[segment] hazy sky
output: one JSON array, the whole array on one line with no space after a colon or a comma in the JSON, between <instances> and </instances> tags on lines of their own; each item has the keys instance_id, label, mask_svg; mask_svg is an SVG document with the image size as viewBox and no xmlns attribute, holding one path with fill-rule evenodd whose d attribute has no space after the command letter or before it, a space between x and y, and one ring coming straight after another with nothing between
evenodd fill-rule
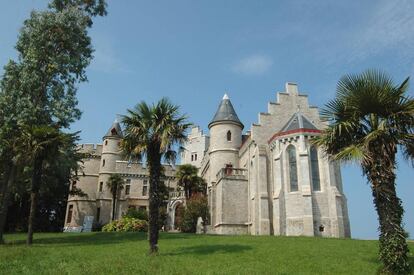
<instances>
[{"instance_id":1,"label":"hazy sky","mask_svg":"<svg viewBox=\"0 0 414 275\"><path fill-rule=\"evenodd\" d=\"M96 19L91 34L95 50L95 58L88 70L89 82L79 86L79 105L83 112L82 119L73 125L73 130L81 130L82 142L99 143L118 113L122 114L141 100L152 102L166 96L182 107L182 111L190 115L190 120L207 131L207 126L226 90L240 118L248 130L251 124L257 122L258 112L267 112L267 103L275 100L276 91L283 91L286 81L298 82L300 92L308 94L311 105L322 106L334 96L336 83L341 76L348 73L357 73L371 67L384 70L393 76L396 82L401 82L408 76L414 75L414 2L409 0L404 1L306 1L153 1L108 1L108 16ZM358 165L345 165L342 170L345 193L347 197L353 238L377 238L377 220L369 187ZM14 48L19 28L32 9L44 9L48 1L34 0L0 0L0 66L16 56ZM399 157L397 185L399 195L404 202L406 230L414 237L414 171Z\"/></svg>"}]
</instances>

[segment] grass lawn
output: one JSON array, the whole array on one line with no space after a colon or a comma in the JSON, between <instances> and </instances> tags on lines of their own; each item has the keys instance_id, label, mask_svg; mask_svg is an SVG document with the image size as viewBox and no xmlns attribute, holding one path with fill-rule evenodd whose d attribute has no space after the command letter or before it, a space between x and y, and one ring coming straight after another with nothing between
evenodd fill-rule
<instances>
[{"instance_id":1,"label":"grass lawn","mask_svg":"<svg viewBox=\"0 0 414 275\"><path fill-rule=\"evenodd\" d=\"M33 247L28 248L24 244L25 234L6 234L7 245L0 246L0 274L141 274L278 274L376 274L380 264L377 257L378 241L372 241L294 237L252 236L221 236L162 233L159 241L160 251L159 256L147 256L148 244L144 233L39 233L34 235L35 241ZM414 267L414 243L410 242L410 259Z\"/></svg>"}]
</instances>

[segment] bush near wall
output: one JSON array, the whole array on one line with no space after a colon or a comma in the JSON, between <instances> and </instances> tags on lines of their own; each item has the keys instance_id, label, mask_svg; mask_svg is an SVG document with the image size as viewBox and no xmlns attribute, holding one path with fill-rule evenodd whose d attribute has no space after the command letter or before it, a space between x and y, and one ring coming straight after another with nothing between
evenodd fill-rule
<instances>
[{"instance_id":1,"label":"bush near wall","mask_svg":"<svg viewBox=\"0 0 414 275\"><path fill-rule=\"evenodd\" d=\"M102 231L105 232L147 232L148 230L148 222L144 220L135 219L135 218L124 217L120 219L112 222L102 227Z\"/></svg>"},{"instance_id":2,"label":"bush near wall","mask_svg":"<svg viewBox=\"0 0 414 275\"><path fill-rule=\"evenodd\" d=\"M182 232L189 233L196 233L197 221L199 217L202 217L204 224L208 224L208 220L209 214L207 197L202 194L194 194L186 203L186 207L183 213L183 217L179 219L181 221L179 227Z\"/></svg>"}]
</instances>

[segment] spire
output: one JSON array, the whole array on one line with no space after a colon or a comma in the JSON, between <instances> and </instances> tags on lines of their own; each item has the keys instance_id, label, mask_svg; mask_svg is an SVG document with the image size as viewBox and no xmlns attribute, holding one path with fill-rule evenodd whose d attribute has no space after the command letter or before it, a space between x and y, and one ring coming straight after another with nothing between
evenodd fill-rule
<instances>
[{"instance_id":1,"label":"spire","mask_svg":"<svg viewBox=\"0 0 414 275\"><path fill-rule=\"evenodd\" d=\"M225 93L222 100L219 105L215 115L211 122L209 124L209 129L213 123L220 122L228 121L230 122L234 122L238 124L243 128L244 127L242 123L240 121L236 113L228 96L227 93Z\"/></svg>"},{"instance_id":2,"label":"spire","mask_svg":"<svg viewBox=\"0 0 414 275\"><path fill-rule=\"evenodd\" d=\"M119 121L118 123L118 119L115 119L115 120L112 125L107 132L104 137L104 138L108 137L123 138L123 135L121 127Z\"/></svg>"}]
</instances>

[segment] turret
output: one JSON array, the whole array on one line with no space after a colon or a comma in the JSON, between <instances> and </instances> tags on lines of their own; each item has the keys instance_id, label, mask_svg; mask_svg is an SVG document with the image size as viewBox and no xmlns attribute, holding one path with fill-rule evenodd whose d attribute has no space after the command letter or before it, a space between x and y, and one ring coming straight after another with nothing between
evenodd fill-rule
<instances>
[{"instance_id":1,"label":"turret","mask_svg":"<svg viewBox=\"0 0 414 275\"><path fill-rule=\"evenodd\" d=\"M238 154L242 139L242 131L244 127L239 119L227 94L225 94L219 105L216 113L208 126L210 131L210 158L211 170L213 178L222 168L229 167L238 168L239 163L238 158Z\"/></svg>"},{"instance_id":2,"label":"turret","mask_svg":"<svg viewBox=\"0 0 414 275\"><path fill-rule=\"evenodd\" d=\"M103 138L102 152L100 164L99 175L97 190L97 213L95 218L97 222L104 224L110 221L112 213L111 209L112 209L111 203L112 195L107 187L107 182L111 174L116 173L116 161L121 159L120 143L123 137L122 131L119 123L116 119ZM116 211L116 219L120 215L119 211Z\"/></svg>"},{"instance_id":3,"label":"turret","mask_svg":"<svg viewBox=\"0 0 414 275\"><path fill-rule=\"evenodd\" d=\"M100 172L103 173L107 172L111 173L115 172L115 168L116 160L120 160L120 142L123 137L122 131L119 123L116 119L103 138L102 159Z\"/></svg>"}]
</instances>

